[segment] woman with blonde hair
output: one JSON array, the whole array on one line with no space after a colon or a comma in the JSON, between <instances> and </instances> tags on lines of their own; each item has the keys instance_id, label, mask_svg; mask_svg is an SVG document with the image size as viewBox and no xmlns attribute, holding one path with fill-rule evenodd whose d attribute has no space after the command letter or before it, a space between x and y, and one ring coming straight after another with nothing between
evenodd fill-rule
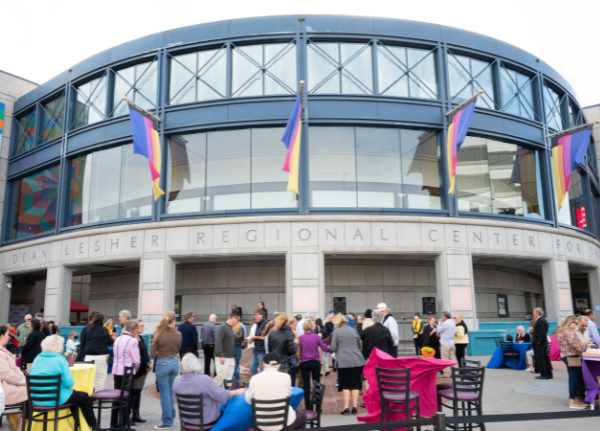
<instances>
[{"instance_id":1,"label":"woman with blonde hair","mask_svg":"<svg viewBox=\"0 0 600 431\"><path fill-rule=\"evenodd\" d=\"M77 331L71 331L68 339L66 343L66 352L72 352L77 353L77 345L78 345L77 341L78 335Z\"/></svg>"},{"instance_id":2,"label":"woman with blonde hair","mask_svg":"<svg viewBox=\"0 0 600 431\"><path fill-rule=\"evenodd\" d=\"M315 324L310 319L306 319L303 324L304 334L299 337L300 355L300 372L304 383L303 387L304 391L305 408L312 411L311 398L311 382L315 381L320 383L321 370L320 355L319 350L327 352L331 349L324 344L323 340L319 335L314 333Z\"/></svg>"},{"instance_id":3,"label":"woman with blonde hair","mask_svg":"<svg viewBox=\"0 0 600 431\"><path fill-rule=\"evenodd\" d=\"M114 323L113 319L108 319L107 324L106 322L105 326L111 336L115 331Z\"/></svg>"},{"instance_id":4,"label":"woman with blonde hair","mask_svg":"<svg viewBox=\"0 0 600 431\"><path fill-rule=\"evenodd\" d=\"M462 362L464 359L467 346L469 342L468 333L468 329L465 323L462 318L461 314L458 313L454 315L454 319L456 326L456 330L454 338L455 350L455 355L460 367L462 366Z\"/></svg>"},{"instance_id":5,"label":"woman with blonde hair","mask_svg":"<svg viewBox=\"0 0 600 431\"><path fill-rule=\"evenodd\" d=\"M295 334L288 324L290 319L285 313L281 313L275 321L273 328L269 333L268 348L267 352L277 354L281 366L279 370L281 372L287 373L297 364L297 360L294 359L299 346L295 341Z\"/></svg>"},{"instance_id":6,"label":"woman with blonde hair","mask_svg":"<svg viewBox=\"0 0 600 431\"><path fill-rule=\"evenodd\" d=\"M357 414L357 409L359 393L362 387L362 371L365 361L361 351L361 342L360 337L357 331L349 326L347 317L340 313L334 317L334 324L335 330L333 333L330 351L336 353L336 358L339 380L338 391L343 391L344 409L341 413L342 415ZM350 410L350 395L352 395L352 410Z\"/></svg>"},{"instance_id":7,"label":"woman with blonde hair","mask_svg":"<svg viewBox=\"0 0 600 431\"><path fill-rule=\"evenodd\" d=\"M175 330L176 316L173 311L168 311L161 320L156 329L151 344L151 352L150 357L155 358L156 370L156 380L160 395L160 401L162 412L162 424L154 427L156 429L171 429L175 416L175 411L173 385L175 379L179 373L179 363L178 356L182 341L181 333Z\"/></svg>"},{"instance_id":8,"label":"woman with blonde hair","mask_svg":"<svg viewBox=\"0 0 600 431\"><path fill-rule=\"evenodd\" d=\"M571 315L564 320L556 331L559 344L560 354L561 358L567 367L569 382L569 396L570 402L569 407L573 409L585 409L587 405L576 398L577 387L582 374L580 354L587 350L588 345L581 343L575 332L577 325L577 316Z\"/></svg>"}]
</instances>

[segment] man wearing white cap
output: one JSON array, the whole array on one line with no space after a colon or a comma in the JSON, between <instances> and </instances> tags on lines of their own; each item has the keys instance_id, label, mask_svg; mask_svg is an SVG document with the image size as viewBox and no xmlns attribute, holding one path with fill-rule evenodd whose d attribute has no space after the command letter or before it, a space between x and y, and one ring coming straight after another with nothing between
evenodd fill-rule
<instances>
[{"instance_id":1,"label":"man wearing white cap","mask_svg":"<svg viewBox=\"0 0 600 431\"><path fill-rule=\"evenodd\" d=\"M379 303L376 309L382 312L384 317L384 321L382 322L383 326L387 327L390 331L393 339L394 345L392 356L394 357L398 357L398 325L396 321L391 314L389 314L390 309L387 307L386 303Z\"/></svg>"}]
</instances>

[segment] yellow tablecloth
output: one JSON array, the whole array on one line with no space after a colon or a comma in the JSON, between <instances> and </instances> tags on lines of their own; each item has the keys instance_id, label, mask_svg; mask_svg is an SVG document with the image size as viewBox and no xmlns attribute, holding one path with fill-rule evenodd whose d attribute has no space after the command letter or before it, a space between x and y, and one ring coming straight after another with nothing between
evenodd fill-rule
<instances>
[{"instance_id":1,"label":"yellow tablecloth","mask_svg":"<svg viewBox=\"0 0 600 431\"><path fill-rule=\"evenodd\" d=\"M93 393L96 368L96 366L91 364L76 364L69 369L75 381L74 390L86 392L90 395ZM72 417L58 422L58 431L70 431L74 430L74 421ZM81 431L90 431L91 429L80 412L79 419ZM43 423L39 422L33 422L32 431L43 431ZM67 409L58 413L66 415L71 412ZM51 412L48 417L53 417ZM49 424L48 429L53 429Z\"/></svg>"}]
</instances>

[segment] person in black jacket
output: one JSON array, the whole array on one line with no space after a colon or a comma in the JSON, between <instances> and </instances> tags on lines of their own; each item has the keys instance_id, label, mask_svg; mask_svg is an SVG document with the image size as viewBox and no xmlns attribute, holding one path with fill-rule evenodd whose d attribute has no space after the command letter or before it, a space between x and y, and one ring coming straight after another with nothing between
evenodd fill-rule
<instances>
[{"instance_id":1,"label":"person in black jacket","mask_svg":"<svg viewBox=\"0 0 600 431\"><path fill-rule=\"evenodd\" d=\"M249 343L253 343L253 353L250 368L251 376L258 374L259 370L262 372L263 366L263 359L266 353L263 334L268 323L267 315L265 310L259 308L254 312L255 328L255 333L249 338Z\"/></svg>"},{"instance_id":2,"label":"person in black jacket","mask_svg":"<svg viewBox=\"0 0 600 431\"><path fill-rule=\"evenodd\" d=\"M100 313L97 311L93 311L89 313L88 318L88 322L84 327L81 332L79 336L80 346L84 342L85 334L90 327L91 322L93 321L95 317L95 316ZM76 361L84 361L85 355L84 351L80 347L77 357Z\"/></svg>"},{"instance_id":3,"label":"person in black jacket","mask_svg":"<svg viewBox=\"0 0 600 431\"><path fill-rule=\"evenodd\" d=\"M138 322L138 331L136 338L138 341L141 362L138 370L134 377L131 390L131 407L132 413L130 425L134 425L136 423L144 423L147 421L140 417L140 410L141 394L144 387L146 377L152 368L147 345L145 343L144 339L140 336L144 330L144 325L142 319L132 319Z\"/></svg>"},{"instance_id":4,"label":"person in black jacket","mask_svg":"<svg viewBox=\"0 0 600 431\"><path fill-rule=\"evenodd\" d=\"M297 360L293 359L298 349L298 345L295 341L294 331L287 325L289 318L285 313L281 313L276 320L273 328L268 335L268 353L274 353L278 355L281 365L279 371L286 373L297 364Z\"/></svg>"},{"instance_id":5,"label":"person in black jacket","mask_svg":"<svg viewBox=\"0 0 600 431\"><path fill-rule=\"evenodd\" d=\"M32 364L35 359L42 351L41 347L41 343L46 337L42 331L42 324L40 320L34 317L31 322L31 329L30 333L26 336L26 343L24 349L22 353L22 361L27 364L27 371L29 372L31 368Z\"/></svg>"},{"instance_id":6,"label":"person in black jacket","mask_svg":"<svg viewBox=\"0 0 600 431\"><path fill-rule=\"evenodd\" d=\"M518 326L517 330L518 332L516 336L515 337L515 341L518 342L523 342L527 343L531 342L531 337L529 333L525 332L524 327L522 326Z\"/></svg>"},{"instance_id":7,"label":"person in black jacket","mask_svg":"<svg viewBox=\"0 0 600 431\"><path fill-rule=\"evenodd\" d=\"M543 317L543 311L540 307L533 310L533 316L535 320L532 342L535 358L541 376L534 377L537 379L553 379L552 368L549 357L548 346L548 335L549 325L545 317Z\"/></svg>"},{"instance_id":8,"label":"person in black jacket","mask_svg":"<svg viewBox=\"0 0 600 431\"><path fill-rule=\"evenodd\" d=\"M383 315L381 311L376 310L372 312L372 319L374 320L375 324L365 329L361 335L362 345L362 353L365 360L368 360L374 348L376 348L391 355L393 351L394 343L391 333L388 328L382 325Z\"/></svg>"},{"instance_id":9,"label":"person in black jacket","mask_svg":"<svg viewBox=\"0 0 600 431\"><path fill-rule=\"evenodd\" d=\"M331 313L327 315L321 335L326 345L329 337L332 333L334 329L333 321L334 315ZM332 357L331 353L325 352L323 354L323 365L325 376L328 376L332 367Z\"/></svg>"},{"instance_id":10,"label":"person in black jacket","mask_svg":"<svg viewBox=\"0 0 600 431\"><path fill-rule=\"evenodd\" d=\"M188 311L184 316L184 323L179 325L178 330L182 336L182 342L181 347L179 352L181 360L186 353L191 353L198 357L199 357L198 348L198 332L196 326L194 325L195 317L195 313L192 311Z\"/></svg>"},{"instance_id":11,"label":"person in black jacket","mask_svg":"<svg viewBox=\"0 0 600 431\"><path fill-rule=\"evenodd\" d=\"M109 346L112 346L114 342L107 329L104 325L104 315L99 313L95 315L94 319L86 331L81 343L81 349L85 355L85 361L94 361L96 366L95 387L96 390L103 390L105 386L106 375L108 370L108 362Z\"/></svg>"},{"instance_id":12,"label":"person in black jacket","mask_svg":"<svg viewBox=\"0 0 600 431\"><path fill-rule=\"evenodd\" d=\"M430 315L427 319L427 324L423 328L422 343L423 341L422 347L429 347L435 350L435 355L433 356L437 359L441 359L441 353L440 344L439 340L437 336L437 331L435 323L435 317Z\"/></svg>"}]
</instances>

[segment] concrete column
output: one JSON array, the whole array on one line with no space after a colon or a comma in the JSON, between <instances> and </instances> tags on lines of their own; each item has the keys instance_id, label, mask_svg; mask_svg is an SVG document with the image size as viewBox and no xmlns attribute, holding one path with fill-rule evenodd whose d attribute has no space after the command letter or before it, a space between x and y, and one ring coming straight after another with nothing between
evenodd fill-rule
<instances>
[{"instance_id":1,"label":"concrete column","mask_svg":"<svg viewBox=\"0 0 600 431\"><path fill-rule=\"evenodd\" d=\"M138 306L138 314L145 323L145 331L149 333L153 332L160 320L167 311L174 311L176 274L176 261L166 256L158 258L154 257L142 258L140 272L140 286Z\"/></svg>"},{"instance_id":2,"label":"concrete column","mask_svg":"<svg viewBox=\"0 0 600 431\"><path fill-rule=\"evenodd\" d=\"M68 267L62 265L50 266L47 271L46 286L44 309L44 320L54 320L60 326L70 326L70 308L73 270Z\"/></svg>"},{"instance_id":3,"label":"concrete column","mask_svg":"<svg viewBox=\"0 0 600 431\"><path fill-rule=\"evenodd\" d=\"M11 297L11 290L6 285L7 279L10 279L10 277L0 274L0 322L9 322L9 317Z\"/></svg>"},{"instance_id":4,"label":"concrete column","mask_svg":"<svg viewBox=\"0 0 600 431\"><path fill-rule=\"evenodd\" d=\"M561 256L555 256L555 257L543 263L542 268L545 305L546 309L544 312L548 320L562 321L565 317L573 313L570 279L568 263L565 257Z\"/></svg>"},{"instance_id":5,"label":"concrete column","mask_svg":"<svg viewBox=\"0 0 600 431\"><path fill-rule=\"evenodd\" d=\"M325 288L324 265L324 255L319 252L305 250L301 251L288 253L286 257L286 312L294 314L304 314L308 312L315 312L319 317L325 313Z\"/></svg>"},{"instance_id":6,"label":"concrete column","mask_svg":"<svg viewBox=\"0 0 600 431\"><path fill-rule=\"evenodd\" d=\"M461 314L465 322L469 328L478 329L478 323L474 290L472 262L471 254L452 250L450 253L446 252L439 255L436 259L437 303L438 314L444 311L450 311L452 314L457 313Z\"/></svg>"}]
</instances>

